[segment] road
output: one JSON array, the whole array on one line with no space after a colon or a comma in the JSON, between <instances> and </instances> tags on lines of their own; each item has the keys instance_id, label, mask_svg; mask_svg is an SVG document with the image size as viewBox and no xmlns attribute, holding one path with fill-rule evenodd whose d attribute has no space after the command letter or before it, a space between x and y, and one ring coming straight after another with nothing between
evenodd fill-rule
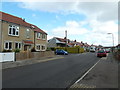
<instances>
[{"instance_id":1,"label":"road","mask_svg":"<svg viewBox=\"0 0 120 90\"><path fill-rule=\"evenodd\" d=\"M3 81L2 84L3 88L67 88L69 87L78 79L91 67L100 59L95 56L95 53L86 53L82 54L73 54L65 55L64 58L50 61L46 62L39 63L30 65L8 69L4 69L2 72L2 77Z\"/></svg>"}]
</instances>

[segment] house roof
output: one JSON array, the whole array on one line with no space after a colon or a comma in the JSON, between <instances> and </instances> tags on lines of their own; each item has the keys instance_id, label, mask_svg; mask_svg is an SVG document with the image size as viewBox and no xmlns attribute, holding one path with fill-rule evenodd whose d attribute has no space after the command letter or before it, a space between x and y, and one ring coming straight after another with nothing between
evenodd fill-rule
<instances>
[{"instance_id":1,"label":"house roof","mask_svg":"<svg viewBox=\"0 0 120 90\"><path fill-rule=\"evenodd\" d=\"M25 27L34 28L32 26L36 27L32 30L39 32L47 34L48 33L46 33L42 30L36 26L26 22L26 21L21 18L20 18L16 16L11 15L0 11L0 19L6 21L20 25L27 26Z\"/></svg>"},{"instance_id":2,"label":"house roof","mask_svg":"<svg viewBox=\"0 0 120 90\"><path fill-rule=\"evenodd\" d=\"M120 44L119 44L115 47L120 47Z\"/></svg>"},{"instance_id":3,"label":"house roof","mask_svg":"<svg viewBox=\"0 0 120 90\"><path fill-rule=\"evenodd\" d=\"M66 42L66 39L55 37L56 39L62 42Z\"/></svg>"},{"instance_id":4,"label":"house roof","mask_svg":"<svg viewBox=\"0 0 120 90\"><path fill-rule=\"evenodd\" d=\"M31 27L32 27L34 31L39 32L46 34L48 34L42 30L35 25L31 25Z\"/></svg>"}]
</instances>

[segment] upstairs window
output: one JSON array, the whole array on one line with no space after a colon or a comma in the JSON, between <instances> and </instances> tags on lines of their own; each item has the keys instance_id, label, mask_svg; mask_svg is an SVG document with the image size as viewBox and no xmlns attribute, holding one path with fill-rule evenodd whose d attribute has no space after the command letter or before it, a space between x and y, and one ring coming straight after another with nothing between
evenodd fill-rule
<instances>
[{"instance_id":1,"label":"upstairs window","mask_svg":"<svg viewBox=\"0 0 120 90\"><path fill-rule=\"evenodd\" d=\"M15 36L19 36L19 27L14 25L9 25L8 31L8 35Z\"/></svg>"},{"instance_id":2,"label":"upstairs window","mask_svg":"<svg viewBox=\"0 0 120 90\"><path fill-rule=\"evenodd\" d=\"M42 34L42 39L45 40L46 39L46 35L44 34Z\"/></svg>"},{"instance_id":3,"label":"upstairs window","mask_svg":"<svg viewBox=\"0 0 120 90\"><path fill-rule=\"evenodd\" d=\"M26 31L26 38L30 38L30 30L28 28Z\"/></svg>"},{"instance_id":4,"label":"upstairs window","mask_svg":"<svg viewBox=\"0 0 120 90\"><path fill-rule=\"evenodd\" d=\"M39 39L40 39L41 35L38 31L36 34L36 38Z\"/></svg>"}]
</instances>

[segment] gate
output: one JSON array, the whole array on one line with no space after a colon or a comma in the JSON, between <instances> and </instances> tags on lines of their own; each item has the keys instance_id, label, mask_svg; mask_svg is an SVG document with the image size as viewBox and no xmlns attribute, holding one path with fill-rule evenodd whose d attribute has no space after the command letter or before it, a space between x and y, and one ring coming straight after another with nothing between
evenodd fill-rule
<instances>
[{"instance_id":1,"label":"gate","mask_svg":"<svg viewBox=\"0 0 120 90\"><path fill-rule=\"evenodd\" d=\"M0 62L13 61L15 61L15 52L10 52L12 53L0 53Z\"/></svg>"}]
</instances>

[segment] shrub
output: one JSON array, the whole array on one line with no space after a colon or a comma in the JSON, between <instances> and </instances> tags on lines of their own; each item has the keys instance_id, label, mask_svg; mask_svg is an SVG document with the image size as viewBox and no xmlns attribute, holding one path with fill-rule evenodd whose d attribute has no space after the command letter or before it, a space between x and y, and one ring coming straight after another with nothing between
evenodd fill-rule
<instances>
[{"instance_id":1,"label":"shrub","mask_svg":"<svg viewBox=\"0 0 120 90\"><path fill-rule=\"evenodd\" d=\"M51 48L47 47L46 51L51 51Z\"/></svg>"},{"instance_id":2,"label":"shrub","mask_svg":"<svg viewBox=\"0 0 120 90\"><path fill-rule=\"evenodd\" d=\"M36 52L35 48L33 48L32 47L31 52Z\"/></svg>"},{"instance_id":3,"label":"shrub","mask_svg":"<svg viewBox=\"0 0 120 90\"><path fill-rule=\"evenodd\" d=\"M74 47L79 48L81 47L77 45Z\"/></svg>"},{"instance_id":4,"label":"shrub","mask_svg":"<svg viewBox=\"0 0 120 90\"><path fill-rule=\"evenodd\" d=\"M53 47L49 48L53 51L57 50Z\"/></svg>"},{"instance_id":5,"label":"shrub","mask_svg":"<svg viewBox=\"0 0 120 90\"><path fill-rule=\"evenodd\" d=\"M69 53L83 53L84 52L84 48L76 47L56 47L55 50L58 49L62 49L68 52Z\"/></svg>"},{"instance_id":6,"label":"shrub","mask_svg":"<svg viewBox=\"0 0 120 90\"><path fill-rule=\"evenodd\" d=\"M5 49L1 52L12 52L12 50L5 50Z\"/></svg>"},{"instance_id":7,"label":"shrub","mask_svg":"<svg viewBox=\"0 0 120 90\"><path fill-rule=\"evenodd\" d=\"M20 52L20 48L19 50L18 48L13 51L17 53Z\"/></svg>"}]
</instances>

